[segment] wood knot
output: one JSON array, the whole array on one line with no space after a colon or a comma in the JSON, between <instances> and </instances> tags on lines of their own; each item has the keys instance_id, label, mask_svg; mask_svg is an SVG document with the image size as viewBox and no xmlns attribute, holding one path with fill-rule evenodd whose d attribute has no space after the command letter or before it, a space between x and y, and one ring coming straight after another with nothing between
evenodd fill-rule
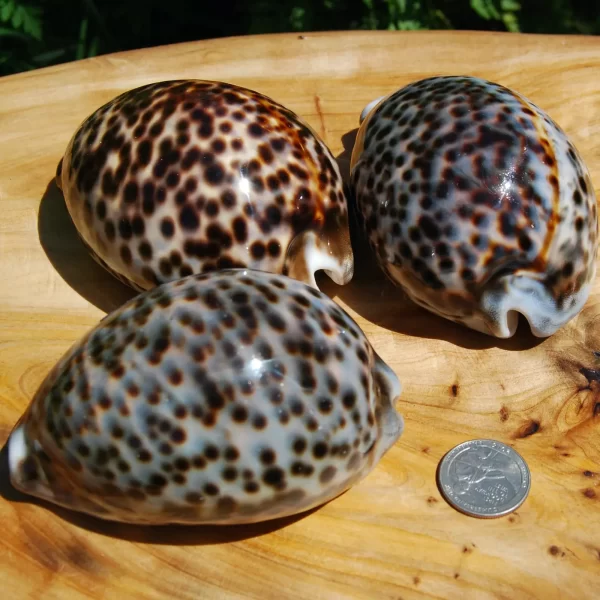
<instances>
[{"instance_id":1,"label":"wood knot","mask_svg":"<svg viewBox=\"0 0 600 600\"><path fill-rule=\"evenodd\" d=\"M555 545L551 545L549 549L549 553L553 556L559 556L563 557L565 556L565 552Z\"/></svg>"},{"instance_id":2,"label":"wood knot","mask_svg":"<svg viewBox=\"0 0 600 600\"><path fill-rule=\"evenodd\" d=\"M66 557L71 564L77 569L91 573L94 573L98 571L98 565L92 556L84 546L72 545L67 548L65 552Z\"/></svg>"},{"instance_id":3,"label":"wood knot","mask_svg":"<svg viewBox=\"0 0 600 600\"><path fill-rule=\"evenodd\" d=\"M591 488L587 488L583 490L582 489L582 493L586 498L591 499L595 499L597 495L596 494L595 490L594 490Z\"/></svg>"},{"instance_id":4,"label":"wood knot","mask_svg":"<svg viewBox=\"0 0 600 600\"><path fill-rule=\"evenodd\" d=\"M451 386L450 391L451 395L455 398L458 396L459 392L459 385L456 383Z\"/></svg>"},{"instance_id":5,"label":"wood knot","mask_svg":"<svg viewBox=\"0 0 600 600\"><path fill-rule=\"evenodd\" d=\"M515 437L520 438L525 438L535 434L541 430L541 425L539 421L535 420L531 420L531 421L525 424L516 432Z\"/></svg>"},{"instance_id":6,"label":"wood knot","mask_svg":"<svg viewBox=\"0 0 600 600\"><path fill-rule=\"evenodd\" d=\"M500 420L503 422L507 421L509 417L509 412L507 408L503 405L500 410L499 412L500 416Z\"/></svg>"},{"instance_id":7,"label":"wood knot","mask_svg":"<svg viewBox=\"0 0 600 600\"><path fill-rule=\"evenodd\" d=\"M587 380L590 385L593 381L600 382L600 370L587 368L582 366L579 371Z\"/></svg>"}]
</instances>

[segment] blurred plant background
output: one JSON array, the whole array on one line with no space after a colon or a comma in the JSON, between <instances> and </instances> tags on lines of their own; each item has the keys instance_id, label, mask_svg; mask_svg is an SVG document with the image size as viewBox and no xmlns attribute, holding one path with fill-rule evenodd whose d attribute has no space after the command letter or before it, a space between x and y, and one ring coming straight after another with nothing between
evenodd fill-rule
<instances>
[{"instance_id":1,"label":"blurred plant background","mask_svg":"<svg viewBox=\"0 0 600 600\"><path fill-rule=\"evenodd\" d=\"M353 29L374 30L413 30L436 29L477 30L596 35L600 34L600 0L230 0L192 1L186 0L123 0L117 3L106 0L0 0L0 76L106 53L179 42L227 36L263 33L324 31Z\"/></svg>"}]
</instances>

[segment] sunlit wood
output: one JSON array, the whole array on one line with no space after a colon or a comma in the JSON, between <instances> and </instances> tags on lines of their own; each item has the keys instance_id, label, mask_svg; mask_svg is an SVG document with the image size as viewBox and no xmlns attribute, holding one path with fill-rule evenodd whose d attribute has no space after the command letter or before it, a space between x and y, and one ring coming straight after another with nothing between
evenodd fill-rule
<instances>
[{"instance_id":1,"label":"sunlit wood","mask_svg":"<svg viewBox=\"0 0 600 600\"><path fill-rule=\"evenodd\" d=\"M352 284L340 288L322 276L318 283L357 319L382 357L395 369L405 386L399 406L406 419L405 434L369 477L340 498L302 518L244 528L170 528L151 530L103 523L24 501L2 484L5 499L0 499L0 576L6 598L273 598L342 599L492 598L597 599L600 568L600 283L580 316L552 338L537 341L523 330L512 340L496 340L445 322L405 302L357 247L357 271ZM133 293L102 271L85 253L70 224L63 201L52 180L59 159L76 126L96 108L122 91L148 82L179 78L217 79L248 86L273 97L306 118L335 152L345 173L360 112L369 101L420 77L437 74L467 74L485 77L522 92L551 115L571 137L588 164L597 189L600 185L600 39L455 32L425 33L362 32L249 37L192 43L107 56L0 79L0 276L0 442L4 441L41 381L60 355L105 314ZM453 445L474 437L491 437L513 445L529 464L533 480L529 498L515 514L495 520L476 520L456 512L444 502L435 483L438 462Z\"/></svg>"}]
</instances>

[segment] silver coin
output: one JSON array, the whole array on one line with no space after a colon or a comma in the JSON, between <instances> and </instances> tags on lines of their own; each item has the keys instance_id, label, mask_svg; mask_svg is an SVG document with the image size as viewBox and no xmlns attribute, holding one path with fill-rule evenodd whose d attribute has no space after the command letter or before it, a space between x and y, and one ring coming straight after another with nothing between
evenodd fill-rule
<instances>
[{"instance_id":1,"label":"silver coin","mask_svg":"<svg viewBox=\"0 0 600 600\"><path fill-rule=\"evenodd\" d=\"M504 516L517 509L525 501L530 489L530 472L523 458L511 447L497 441L486 439L478 439L461 443L445 455L440 464L439 471L439 486L446 500L458 510L471 516L489 518Z\"/></svg>"}]
</instances>

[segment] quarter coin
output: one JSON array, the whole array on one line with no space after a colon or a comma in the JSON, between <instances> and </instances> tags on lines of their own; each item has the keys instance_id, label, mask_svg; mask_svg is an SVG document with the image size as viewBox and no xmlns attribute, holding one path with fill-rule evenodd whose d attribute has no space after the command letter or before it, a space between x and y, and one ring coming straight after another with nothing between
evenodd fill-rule
<instances>
[{"instance_id":1,"label":"quarter coin","mask_svg":"<svg viewBox=\"0 0 600 600\"><path fill-rule=\"evenodd\" d=\"M530 490L530 472L524 460L513 448L495 440L477 439L459 444L444 456L439 466L439 485L442 493L448 503L458 510L468 515L483 518L492 518L506 515L515 510L524 502Z\"/></svg>"}]
</instances>

